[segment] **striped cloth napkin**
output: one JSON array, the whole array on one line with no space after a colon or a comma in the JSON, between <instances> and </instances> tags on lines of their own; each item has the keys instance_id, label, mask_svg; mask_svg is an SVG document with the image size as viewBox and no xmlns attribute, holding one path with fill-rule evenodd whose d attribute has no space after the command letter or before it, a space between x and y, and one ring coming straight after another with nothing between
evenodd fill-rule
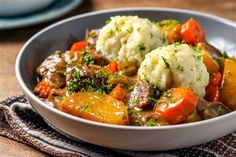
<instances>
[{"instance_id":1,"label":"striped cloth napkin","mask_svg":"<svg viewBox=\"0 0 236 157\"><path fill-rule=\"evenodd\" d=\"M20 96L17 96L4 100L0 103L0 135L7 137L28 145L45 153L49 155L58 156L63 156L74 157L78 156L105 157L121 156L123 157L127 156L144 157L201 157L236 157L236 131L217 140L213 141L203 144L187 148L175 150L166 151L150 152L141 152L127 151L111 149L91 144L78 140L72 138L66 135L64 135L53 129L46 123L40 115L36 113L28 103L24 95Z\"/></svg>"}]
</instances>

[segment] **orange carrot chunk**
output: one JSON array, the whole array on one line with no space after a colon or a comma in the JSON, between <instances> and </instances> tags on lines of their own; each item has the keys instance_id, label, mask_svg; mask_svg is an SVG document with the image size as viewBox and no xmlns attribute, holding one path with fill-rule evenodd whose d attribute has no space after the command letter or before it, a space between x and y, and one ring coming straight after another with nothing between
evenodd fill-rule
<instances>
[{"instance_id":1,"label":"orange carrot chunk","mask_svg":"<svg viewBox=\"0 0 236 157\"><path fill-rule=\"evenodd\" d=\"M126 92L124 88L121 84L119 84L111 91L110 95L114 98L121 101L124 101L125 95L126 97Z\"/></svg>"},{"instance_id":2,"label":"orange carrot chunk","mask_svg":"<svg viewBox=\"0 0 236 157\"><path fill-rule=\"evenodd\" d=\"M85 41L79 41L74 43L72 44L74 45L72 45L70 50L73 51L81 51L85 49L87 45L87 42Z\"/></svg>"},{"instance_id":3,"label":"orange carrot chunk","mask_svg":"<svg viewBox=\"0 0 236 157\"><path fill-rule=\"evenodd\" d=\"M52 89L54 88L54 84L50 81L46 79L43 79L42 81L38 83L38 85L34 88L34 92L38 95L39 95L39 97L43 98L47 98L51 90Z\"/></svg>"},{"instance_id":4,"label":"orange carrot chunk","mask_svg":"<svg viewBox=\"0 0 236 157\"><path fill-rule=\"evenodd\" d=\"M194 111L196 108L199 98L194 92L189 89L185 87L181 87L177 88L173 88L163 94L160 99L155 110L158 114L169 122L169 123L174 124L179 123L185 120L186 120L187 116L194 112Z\"/></svg>"},{"instance_id":5,"label":"orange carrot chunk","mask_svg":"<svg viewBox=\"0 0 236 157\"><path fill-rule=\"evenodd\" d=\"M199 42L205 42L205 32L203 28L195 19L192 18L190 19L181 26L181 34L182 40L183 40L188 44L195 45Z\"/></svg>"},{"instance_id":6,"label":"orange carrot chunk","mask_svg":"<svg viewBox=\"0 0 236 157\"><path fill-rule=\"evenodd\" d=\"M119 68L119 66L117 62L115 61L110 62L107 66L107 70L112 73L118 72Z\"/></svg>"}]
</instances>

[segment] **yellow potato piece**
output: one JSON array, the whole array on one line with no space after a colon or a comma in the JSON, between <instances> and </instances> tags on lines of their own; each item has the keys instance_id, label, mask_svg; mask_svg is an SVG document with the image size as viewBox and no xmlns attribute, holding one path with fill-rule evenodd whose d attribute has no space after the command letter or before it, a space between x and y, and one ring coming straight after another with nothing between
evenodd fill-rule
<instances>
[{"instance_id":1,"label":"yellow potato piece","mask_svg":"<svg viewBox=\"0 0 236 157\"><path fill-rule=\"evenodd\" d=\"M87 119L99 122L113 124L124 125L128 123L128 114L127 109L125 105L122 101L119 101L111 96L104 94L98 94L94 92L84 92L80 93L74 93L70 96L64 99L60 105L59 109L70 114L86 119Z\"/></svg>"},{"instance_id":2,"label":"yellow potato piece","mask_svg":"<svg viewBox=\"0 0 236 157\"><path fill-rule=\"evenodd\" d=\"M236 62L232 60L228 59L225 59L224 69L223 80L223 86L220 90L220 101L224 103L227 106L233 110L236 110Z\"/></svg>"}]
</instances>

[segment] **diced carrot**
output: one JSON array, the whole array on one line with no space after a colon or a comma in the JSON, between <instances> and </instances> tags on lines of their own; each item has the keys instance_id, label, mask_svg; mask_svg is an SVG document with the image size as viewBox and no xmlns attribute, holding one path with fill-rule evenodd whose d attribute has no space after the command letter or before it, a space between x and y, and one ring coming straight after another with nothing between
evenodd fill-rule
<instances>
[{"instance_id":1,"label":"diced carrot","mask_svg":"<svg viewBox=\"0 0 236 157\"><path fill-rule=\"evenodd\" d=\"M115 61L113 61L109 63L106 68L107 68L108 71L112 73L118 72L119 68L119 64Z\"/></svg>"},{"instance_id":2,"label":"diced carrot","mask_svg":"<svg viewBox=\"0 0 236 157\"><path fill-rule=\"evenodd\" d=\"M181 87L177 88L173 88L168 91L160 98L156 108L155 110L158 114L169 122L169 123L174 124L179 123L185 120L186 120L187 116L194 112L196 108L199 98L194 92L189 89L185 87Z\"/></svg>"},{"instance_id":3,"label":"diced carrot","mask_svg":"<svg viewBox=\"0 0 236 157\"><path fill-rule=\"evenodd\" d=\"M188 44L195 45L199 42L205 42L205 32L203 28L195 19L192 18L190 19L181 26L181 34L182 40L183 40Z\"/></svg>"},{"instance_id":4,"label":"diced carrot","mask_svg":"<svg viewBox=\"0 0 236 157\"><path fill-rule=\"evenodd\" d=\"M110 95L116 99L122 101L124 101L124 99L126 95L126 91L122 85L120 84L116 85L116 87L111 91Z\"/></svg>"},{"instance_id":5,"label":"diced carrot","mask_svg":"<svg viewBox=\"0 0 236 157\"><path fill-rule=\"evenodd\" d=\"M222 81L222 74L220 72L216 72L212 74L209 80L209 83L207 87L206 86L206 91L205 100L212 102L220 100L219 99L219 89L221 85Z\"/></svg>"},{"instance_id":6,"label":"diced carrot","mask_svg":"<svg viewBox=\"0 0 236 157\"><path fill-rule=\"evenodd\" d=\"M34 92L38 95L39 95L39 97L43 98L47 98L51 90L52 89L54 88L54 84L50 81L46 79L43 79L42 81L38 83L38 85L34 88Z\"/></svg>"},{"instance_id":7,"label":"diced carrot","mask_svg":"<svg viewBox=\"0 0 236 157\"><path fill-rule=\"evenodd\" d=\"M74 43L72 44L74 45L72 45L70 50L73 51L81 51L85 49L87 45L87 42L85 41L79 41Z\"/></svg>"},{"instance_id":8,"label":"diced carrot","mask_svg":"<svg viewBox=\"0 0 236 157\"><path fill-rule=\"evenodd\" d=\"M208 85L206 88L206 94L204 98L206 100L210 102L214 102L219 100L219 87L217 86Z\"/></svg>"}]
</instances>

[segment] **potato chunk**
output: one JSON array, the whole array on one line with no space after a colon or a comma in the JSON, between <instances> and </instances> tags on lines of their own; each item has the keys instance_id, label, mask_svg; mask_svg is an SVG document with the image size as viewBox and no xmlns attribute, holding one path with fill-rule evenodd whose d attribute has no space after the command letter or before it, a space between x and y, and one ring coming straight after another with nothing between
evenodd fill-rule
<instances>
[{"instance_id":1,"label":"potato chunk","mask_svg":"<svg viewBox=\"0 0 236 157\"><path fill-rule=\"evenodd\" d=\"M233 110L236 110L236 61L231 60L229 59L225 59L224 69L223 78L223 85L220 91L220 101L224 103L227 106Z\"/></svg>"},{"instance_id":2,"label":"potato chunk","mask_svg":"<svg viewBox=\"0 0 236 157\"><path fill-rule=\"evenodd\" d=\"M83 92L81 93L74 93L70 96L64 99L61 104L59 108L61 110L68 113L82 118L91 120L99 122L113 124L124 125L128 123L128 114L127 109L125 105L122 101L117 100L111 96L104 94L98 94L94 92Z\"/></svg>"}]
</instances>

